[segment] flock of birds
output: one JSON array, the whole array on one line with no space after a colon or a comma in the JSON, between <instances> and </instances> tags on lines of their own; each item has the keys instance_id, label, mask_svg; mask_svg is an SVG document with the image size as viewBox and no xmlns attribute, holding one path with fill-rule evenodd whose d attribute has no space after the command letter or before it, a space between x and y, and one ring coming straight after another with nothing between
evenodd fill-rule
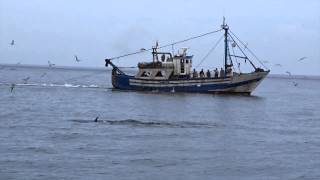
<instances>
[{"instance_id":1,"label":"flock of birds","mask_svg":"<svg viewBox=\"0 0 320 180\"><path fill-rule=\"evenodd\" d=\"M287 71L284 73L288 74L289 78L290 76L291 81L294 86L298 86L298 83L296 82L294 77L290 71ZM299 62L303 61L307 59L307 57L302 57L297 60ZM274 66L279 67L283 67L283 65L278 63L276 64L274 64ZM269 61L263 61L263 63L268 64L269 64Z\"/></svg>"},{"instance_id":2,"label":"flock of birds","mask_svg":"<svg viewBox=\"0 0 320 180\"><path fill-rule=\"evenodd\" d=\"M12 83L10 87L10 91L12 94L14 90L16 86L16 84L14 83ZM48 67L51 68L55 67L56 65L57 64L50 62L52 61L48 61ZM74 58L75 62L79 63L83 60L81 59L79 59L77 55L74 55ZM22 79L23 83L26 84L27 84L31 77L28 76L28 77ZM13 40L10 42L10 46L14 46L15 44L15 40ZM40 77L42 78L46 76L47 74L45 71ZM18 62L17 64L16 62L16 65L20 65L21 63L22 62Z\"/></svg>"}]
</instances>

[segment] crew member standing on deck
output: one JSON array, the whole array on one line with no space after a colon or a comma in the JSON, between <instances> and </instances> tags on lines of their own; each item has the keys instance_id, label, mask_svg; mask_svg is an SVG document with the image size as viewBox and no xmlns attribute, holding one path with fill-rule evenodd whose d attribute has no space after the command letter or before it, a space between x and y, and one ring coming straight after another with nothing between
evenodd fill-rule
<instances>
[{"instance_id":1,"label":"crew member standing on deck","mask_svg":"<svg viewBox=\"0 0 320 180\"><path fill-rule=\"evenodd\" d=\"M193 78L197 78L198 76L198 74L196 70L194 68L193 71Z\"/></svg>"},{"instance_id":2,"label":"crew member standing on deck","mask_svg":"<svg viewBox=\"0 0 320 180\"><path fill-rule=\"evenodd\" d=\"M162 62L166 61L165 60L165 54L162 54L161 59Z\"/></svg>"},{"instance_id":3,"label":"crew member standing on deck","mask_svg":"<svg viewBox=\"0 0 320 180\"><path fill-rule=\"evenodd\" d=\"M205 70L201 69L200 74L200 78L203 78L204 76L204 71Z\"/></svg>"},{"instance_id":4,"label":"crew member standing on deck","mask_svg":"<svg viewBox=\"0 0 320 180\"><path fill-rule=\"evenodd\" d=\"M217 78L218 78L219 73L217 67L214 71L214 77Z\"/></svg>"},{"instance_id":5,"label":"crew member standing on deck","mask_svg":"<svg viewBox=\"0 0 320 180\"><path fill-rule=\"evenodd\" d=\"M207 78L210 78L211 76L210 70L208 70L206 74Z\"/></svg>"},{"instance_id":6,"label":"crew member standing on deck","mask_svg":"<svg viewBox=\"0 0 320 180\"><path fill-rule=\"evenodd\" d=\"M225 76L225 72L222 67L220 70L220 77L224 77Z\"/></svg>"}]
</instances>

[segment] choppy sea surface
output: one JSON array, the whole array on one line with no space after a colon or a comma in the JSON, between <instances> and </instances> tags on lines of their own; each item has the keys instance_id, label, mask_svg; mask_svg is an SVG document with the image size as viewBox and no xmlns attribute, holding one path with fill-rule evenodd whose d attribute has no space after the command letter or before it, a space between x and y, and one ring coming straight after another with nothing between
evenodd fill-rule
<instances>
[{"instance_id":1,"label":"choppy sea surface","mask_svg":"<svg viewBox=\"0 0 320 180\"><path fill-rule=\"evenodd\" d=\"M111 89L110 71L54 68L18 67L0 67L0 179L76 179L219 179L244 180L303 179L320 179L320 80L297 79L298 86L293 86L292 79L268 78L250 96L167 93L152 93L117 91ZM99 122L93 121L99 115ZM16 84L11 92L12 83Z\"/></svg>"}]
</instances>

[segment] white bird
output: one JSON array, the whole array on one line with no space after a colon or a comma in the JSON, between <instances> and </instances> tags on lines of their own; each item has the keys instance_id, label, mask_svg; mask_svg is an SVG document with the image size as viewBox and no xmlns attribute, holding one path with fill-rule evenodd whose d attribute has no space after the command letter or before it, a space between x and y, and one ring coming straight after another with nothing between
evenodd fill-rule
<instances>
[{"instance_id":1,"label":"white bird","mask_svg":"<svg viewBox=\"0 0 320 180\"><path fill-rule=\"evenodd\" d=\"M13 39L10 44L11 46L15 45L15 41Z\"/></svg>"},{"instance_id":2,"label":"white bird","mask_svg":"<svg viewBox=\"0 0 320 180\"><path fill-rule=\"evenodd\" d=\"M48 60L48 64L50 68L54 66L56 65L54 64L49 61Z\"/></svg>"},{"instance_id":3,"label":"white bird","mask_svg":"<svg viewBox=\"0 0 320 180\"><path fill-rule=\"evenodd\" d=\"M294 81L294 77L292 76L291 72L287 71L286 72L289 76L290 77L292 82L295 87L298 86L298 83Z\"/></svg>"},{"instance_id":4,"label":"white bird","mask_svg":"<svg viewBox=\"0 0 320 180\"><path fill-rule=\"evenodd\" d=\"M275 64L275 66L283 67L282 66L281 64Z\"/></svg>"},{"instance_id":5,"label":"white bird","mask_svg":"<svg viewBox=\"0 0 320 180\"><path fill-rule=\"evenodd\" d=\"M302 61L308 58L306 57L302 57L297 61Z\"/></svg>"},{"instance_id":6,"label":"white bird","mask_svg":"<svg viewBox=\"0 0 320 180\"><path fill-rule=\"evenodd\" d=\"M75 56L74 54L74 57L76 61L76 62L80 62L81 61L76 54Z\"/></svg>"},{"instance_id":7,"label":"white bird","mask_svg":"<svg viewBox=\"0 0 320 180\"><path fill-rule=\"evenodd\" d=\"M24 84L28 84L27 83L30 78L31 77L27 77L21 80L25 81L24 82Z\"/></svg>"}]
</instances>

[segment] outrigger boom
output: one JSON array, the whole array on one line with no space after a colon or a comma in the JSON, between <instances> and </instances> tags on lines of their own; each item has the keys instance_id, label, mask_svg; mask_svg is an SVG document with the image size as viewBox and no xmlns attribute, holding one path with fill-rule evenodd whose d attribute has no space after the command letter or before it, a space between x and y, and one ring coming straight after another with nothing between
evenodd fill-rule
<instances>
[{"instance_id":1,"label":"outrigger boom","mask_svg":"<svg viewBox=\"0 0 320 180\"><path fill-rule=\"evenodd\" d=\"M238 42L243 45L245 44L230 30L224 19L221 29L196 36L180 41L158 47L158 43L150 49L127 54L105 60L106 66L110 65L112 68L112 84L115 89L142 91L169 92L183 92L206 93L241 93L250 94L268 74L271 70L265 70L259 67L256 67L252 61L248 57L243 49L238 44ZM202 70L199 74L194 68L191 72L193 56L187 55L187 48L181 48L177 54L166 52L158 52L158 50L166 47L173 46L188 41L222 31L224 29L224 68L219 71L216 68L213 72L208 70L206 73ZM139 70L135 76L131 76L126 74L115 65L112 62L112 60L141 53L147 51L152 51L153 62L145 63L138 63ZM249 62L255 71L249 73L233 72L234 67L232 57L236 60L239 58ZM232 48L238 47L242 55L230 54L229 42L232 42ZM246 47L251 54L264 66L262 62ZM240 67L238 62L238 67L240 72Z\"/></svg>"}]
</instances>

